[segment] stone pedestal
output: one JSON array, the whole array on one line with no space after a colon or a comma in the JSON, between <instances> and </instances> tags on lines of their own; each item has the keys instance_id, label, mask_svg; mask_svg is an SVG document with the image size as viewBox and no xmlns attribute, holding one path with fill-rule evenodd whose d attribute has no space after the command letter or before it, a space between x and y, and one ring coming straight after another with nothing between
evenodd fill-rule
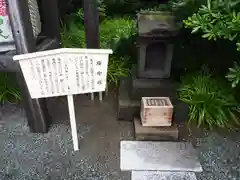
<instances>
[{"instance_id":1,"label":"stone pedestal","mask_svg":"<svg viewBox=\"0 0 240 180\"><path fill-rule=\"evenodd\" d=\"M165 79L140 78L136 76L135 66L133 66L132 75L130 86L131 86L129 93L131 93L129 95L132 99L136 100L140 100L142 96L143 97L160 97L158 96L165 97L171 97L171 101L172 100L176 98L176 88L178 87L178 83L169 78Z\"/></svg>"},{"instance_id":2,"label":"stone pedestal","mask_svg":"<svg viewBox=\"0 0 240 180\"><path fill-rule=\"evenodd\" d=\"M139 89L137 93L137 90L135 95L132 90L133 89L132 84L132 77L128 77L121 80L120 82L118 96L118 106L117 119L120 120L133 121L133 119L135 115L139 116L140 112L140 101L141 97L157 97L167 95L162 93L168 93L171 91L159 91L162 89L155 89L151 87L150 88L151 83L149 83L149 86L144 86L144 88L143 89ZM169 96L173 105L174 109L173 110L173 122L178 123L184 122L188 117L188 106L176 98L176 91L174 88L173 92L174 96ZM143 80L147 83L144 85L148 84L148 80ZM177 84L173 87L177 88ZM137 89L135 85L136 91Z\"/></svg>"}]
</instances>

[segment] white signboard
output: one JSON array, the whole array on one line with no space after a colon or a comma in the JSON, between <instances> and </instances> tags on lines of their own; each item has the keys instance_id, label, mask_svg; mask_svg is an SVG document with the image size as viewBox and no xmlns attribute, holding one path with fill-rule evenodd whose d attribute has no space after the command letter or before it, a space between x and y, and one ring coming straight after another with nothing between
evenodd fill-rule
<instances>
[{"instance_id":1,"label":"white signboard","mask_svg":"<svg viewBox=\"0 0 240 180\"><path fill-rule=\"evenodd\" d=\"M67 95L68 99L69 111L73 137L74 145L74 149L78 150L76 125L73 99L72 95L79 94L105 91L106 87L107 79L107 74L108 60L109 54L112 54L112 50L106 49L83 49L63 48L59 49L39 52L27 54L18 55L14 56L13 60L18 60L28 87L30 94L32 98L40 98L60 96Z\"/></svg>"}]
</instances>

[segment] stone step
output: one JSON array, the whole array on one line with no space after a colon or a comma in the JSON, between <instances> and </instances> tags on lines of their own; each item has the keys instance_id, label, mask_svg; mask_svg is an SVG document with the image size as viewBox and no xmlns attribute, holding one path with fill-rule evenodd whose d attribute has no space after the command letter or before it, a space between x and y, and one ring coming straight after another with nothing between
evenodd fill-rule
<instances>
[{"instance_id":1,"label":"stone step","mask_svg":"<svg viewBox=\"0 0 240 180\"><path fill-rule=\"evenodd\" d=\"M134 117L134 123L135 135L135 139L141 141L147 141L145 140L156 141L160 140L163 141L175 141L178 139L178 135L179 133L177 125L175 124L169 127L146 127L142 126L141 121L140 123L140 118Z\"/></svg>"},{"instance_id":2,"label":"stone step","mask_svg":"<svg viewBox=\"0 0 240 180\"><path fill-rule=\"evenodd\" d=\"M200 163L196 155L196 153L191 143L185 142L171 142L137 141L121 141L120 148L120 166L121 170L126 171L181 171L201 172L202 168Z\"/></svg>"},{"instance_id":3,"label":"stone step","mask_svg":"<svg viewBox=\"0 0 240 180\"><path fill-rule=\"evenodd\" d=\"M197 180L196 176L194 172L171 172L153 171L132 171L131 176L131 180Z\"/></svg>"}]
</instances>

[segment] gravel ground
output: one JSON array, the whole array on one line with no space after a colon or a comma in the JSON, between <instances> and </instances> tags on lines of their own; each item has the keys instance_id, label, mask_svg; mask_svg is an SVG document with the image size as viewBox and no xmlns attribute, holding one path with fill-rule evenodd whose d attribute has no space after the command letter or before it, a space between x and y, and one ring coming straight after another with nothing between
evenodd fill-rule
<instances>
[{"instance_id":1,"label":"gravel ground","mask_svg":"<svg viewBox=\"0 0 240 180\"><path fill-rule=\"evenodd\" d=\"M199 180L240 180L240 132L222 133L225 135L220 135L220 133L212 132L204 132L203 137L197 139L197 153L198 151L200 161L203 167L204 173L197 174Z\"/></svg>"},{"instance_id":2,"label":"gravel ground","mask_svg":"<svg viewBox=\"0 0 240 180\"><path fill-rule=\"evenodd\" d=\"M47 134L36 134L30 133L27 124L23 111L18 108L14 108L9 105L3 113L0 129L0 159L0 180L4 179L9 180L99 180L104 179L108 180L129 179L130 173L120 171L119 158L119 143L121 139L132 139L132 123L128 122L122 122L116 121L115 115L112 109L113 105L105 101L103 103L93 102L86 100L86 95L76 99L80 101L81 107L76 105L76 111L80 151L73 152L73 148L66 104L58 100L48 103L51 104L50 110L55 121Z\"/></svg>"},{"instance_id":3,"label":"gravel ground","mask_svg":"<svg viewBox=\"0 0 240 180\"><path fill-rule=\"evenodd\" d=\"M49 105L54 121L49 132L45 134L33 134L29 132L25 116L21 108L15 108L9 105L2 109L2 118L0 121L0 151L0 180L75 180L120 180L130 179L130 174L126 172L120 172L119 159L119 141L123 139L125 140L132 139L133 133L132 123L116 121L116 118L113 101L108 99L101 103L88 101L85 96L78 96L76 99L77 103L76 110L80 151L74 153L72 143L66 103L62 103L58 100L50 100ZM215 132L204 132L196 137L191 133L191 138L195 144L204 172L197 175L199 180L240 180L240 138L239 133L229 133L222 135Z\"/></svg>"}]
</instances>

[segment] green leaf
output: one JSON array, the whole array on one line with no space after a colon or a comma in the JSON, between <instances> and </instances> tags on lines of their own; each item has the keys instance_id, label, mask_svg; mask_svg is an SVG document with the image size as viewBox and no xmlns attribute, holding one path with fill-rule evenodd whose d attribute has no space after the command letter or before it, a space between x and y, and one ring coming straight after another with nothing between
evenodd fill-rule
<instances>
[{"instance_id":1,"label":"green leaf","mask_svg":"<svg viewBox=\"0 0 240 180\"><path fill-rule=\"evenodd\" d=\"M202 36L203 38L207 38L211 36L210 35L208 32L207 34L203 34Z\"/></svg>"},{"instance_id":2,"label":"green leaf","mask_svg":"<svg viewBox=\"0 0 240 180\"><path fill-rule=\"evenodd\" d=\"M207 5L209 10L211 10L211 0L207 0Z\"/></svg>"},{"instance_id":3,"label":"green leaf","mask_svg":"<svg viewBox=\"0 0 240 180\"><path fill-rule=\"evenodd\" d=\"M225 77L229 79L235 78L237 76L234 74L227 74Z\"/></svg>"},{"instance_id":4,"label":"green leaf","mask_svg":"<svg viewBox=\"0 0 240 180\"><path fill-rule=\"evenodd\" d=\"M237 17L236 11L233 11L232 15L235 20Z\"/></svg>"},{"instance_id":5,"label":"green leaf","mask_svg":"<svg viewBox=\"0 0 240 180\"><path fill-rule=\"evenodd\" d=\"M239 4L240 2L240 0L234 0L236 1L232 1L228 4L232 7L233 7Z\"/></svg>"},{"instance_id":6,"label":"green leaf","mask_svg":"<svg viewBox=\"0 0 240 180\"><path fill-rule=\"evenodd\" d=\"M237 71L237 70L233 68L229 68L229 71L232 72L236 73Z\"/></svg>"},{"instance_id":7,"label":"green leaf","mask_svg":"<svg viewBox=\"0 0 240 180\"><path fill-rule=\"evenodd\" d=\"M238 52L240 48L240 43L238 43L240 42L236 43L238 50L237 48Z\"/></svg>"},{"instance_id":8,"label":"green leaf","mask_svg":"<svg viewBox=\"0 0 240 180\"><path fill-rule=\"evenodd\" d=\"M190 33L196 33L200 28L200 26L193 28L192 32Z\"/></svg>"},{"instance_id":9,"label":"green leaf","mask_svg":"<svg viewBox=\"0 0 240 180\"><path fill-rule=\"evenodd\" d=\"M233 35L230 35L229 40L233 41L238 35L237 33Z\"/></svg>"},{"instance_id":10,"label":"green leaf","mask_svg":"<svg viewBox=\"0 0 240 180\"><path fill-rule=\"evenodd\" d=\"M232 81L232 88L235 88L237 84L236 84L235 80L233 83Z\"/></svg>"}]
</instances>

